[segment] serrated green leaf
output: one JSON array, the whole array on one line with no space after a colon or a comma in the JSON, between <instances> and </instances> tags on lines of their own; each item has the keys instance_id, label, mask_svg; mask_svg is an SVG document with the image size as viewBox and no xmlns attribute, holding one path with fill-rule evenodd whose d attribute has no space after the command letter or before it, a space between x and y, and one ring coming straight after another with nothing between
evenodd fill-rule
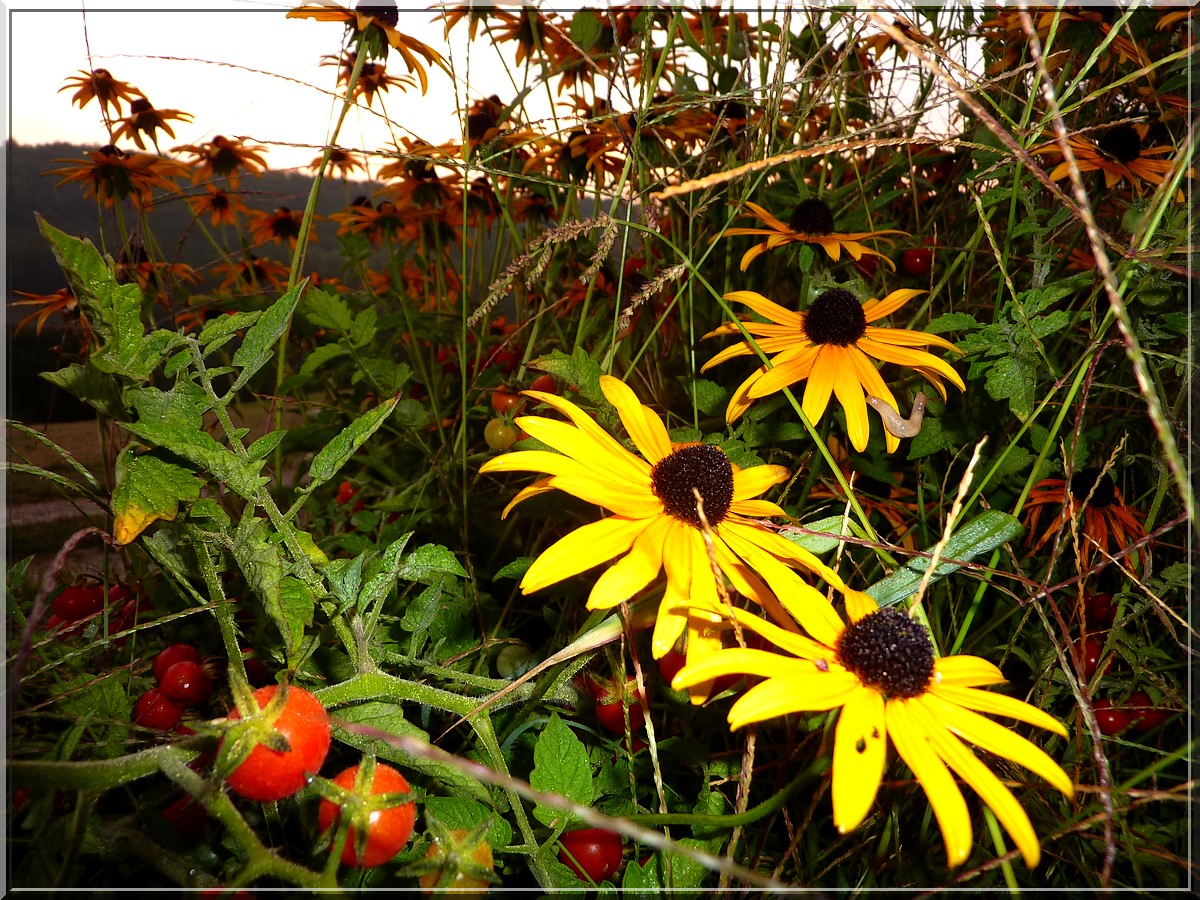
<instances>
[{"instance_id":1,"label":"serrated green leaf","mask_svg":"<svg viewBox=\"0 0 1200 900\"><path fill-rule=\"evenodd\" d=\"M1001 358L988 370L985 385L988 392L994 399L1001 400L1007 399L1012 413L1023 421L1032 413L1035 398L1036 378L1036 359L1023 355L1008 355Z\"/></svg>"},{"instance_id":2,"label":"serrated green leaf","mask_svg":"<svg viewBox=\"0 0 1200 900\"><path fill-rule=\"evenodd\" d=\"M288 429L279 429L268 433L259 438L246 448L246 452L251 459L260 460L265 460L282 441L288 433Z\"/></svg>"},{"instance_id":3,"label":"serrated green leaf","mask_svg":"<svg viewBox=\"0 0 1200 900\"><path fill-rule=\"evenodd\" d=\"M582 805L590 805L594 799L592 776L586 749L574 732L554 713L534 746L534 767L530 774L530 785L536 790L560 795ZM551 826L572 819L569 813L556 808L539 804L533 810L533 817L543 825Z\"/></svg>"},{"instance_id":4,"label":"serrated green leaf","mask_svg":"<svg viewBox=\"0 0 1200 900\"><path fill-rule=\"evenodd\" d=\"M602 29L600 21L594 11L587 9L580 9L572 16L569 30L571 39L585 52L591 49L600 38Z\"/></svg>"},{"instance_id":5,"label":"serrated green leaf","mask_svg":"<svg viewBox=\"0 0 1200 900\"><path fill-rule=\"evenodd\" d=\"M315 600L311 591L305 583L292 576L285 576L279 581L277 598L269 611L276 622L284 639L285 648L289 661L302 642L306 629L312 624L315 605Z\"/></svg>"},{"instance_id":6,"label":"serrated green leaf","mask_svg":"<svg viewBox=\"0 0 1200 900\"><path fill-rule=\"evenodd\" d=\"M241 573L279 630L287 648L292 636L292 628L280 604L279 586L283 575L285 561L282 557L282 548L268 540L268 523L247 513L243 518L235 531L232 551Z\"/></svg>"},{"instance_id":7,"label":"serrated green leaf","mask_svg":"<svg viewBox=\"0 0 1200 900\"><path fill-rule=\"evenodd\" d=\"M362 571L368 551L363 552L351 559L334 559L325 568L324 573L333 595L337 600L338 612L342 612L356 603L362 581Z\"/></svg>"},{"instance_id":8,"label":"serrated green leaf","mask_svg":"<svg viewBox=\"0 0 1200 900\"><path fill-rule=\"evenodd\" d=\"M118 421L128 418L128 414L122 401L120 389L112 377L101 372L89 364L71 364L57 371L40 373L41 378L90 405L98 411Z\"/></svg>"},{"instance_id":9,"label":"serrated green leaf","mask_svg":"<svg viewBox=\"0 0 1200 900\"><path fill-rule=\"evenodd\" d=\"M382 600L397 583L401 565L401 555L411 536L411 532L390 543L380 557L371 560L366 569L365 582L357 598L357 606L360 612L365 612L377 602Z\"/></svg>"},{"instance_id":10,"label":"serrated green leaf","mask_svg":"<svg viewBox=\"0 0 1200 900\"><path fill-rule=\"evenodd\" d=\"M1009 514L998 510L987 510L958 529L947 542L941 556L942 560L951 560L955 562L940 562L931 579L934 582L960 568L961 564L996 548L1020 535L1023 529L1019 521ZM915 593L929 564L928 557L917 557L891 575L865 590L882 606L894 605Z\"/></svg>"},{"instance_id":11,"label":"serrated green leaf","mask_svg":"<svg viewBox=\"0 0 1200 900\"><path fill-rule=\"evenodd\" d=\"M714 382L704 379L681 376L680 381L700 412L710 416L722 414L729 395L728 391L722 386Z\"/></svg>"},{"instance_id":12,"label":"serrated green leaf","mask_svg":"<svg viewBox=\"0 0 1200 900\"><path fill-rule=\"evenodd\" d=\"M600 389L599 382L602 372L598 363L590 357L583 348L578 346L570 357L556 349L548 355L537 358L528 364L529 368L555 376L562 383L577 387L581 396L594 403L607 405L607 401Z\"/></svg>"},{"instance_id":13,"label":"serrated green leaf","mask_svg":"<svg viewBox=\"0 0 1200 900\"><path fill-rule=\"evenodd\" d=\"M348 336L351 345L355 347L364 347L374 339L377 328L378 314L374 306L369 306L358 313L354 316L353 323Z\"/></svg>"},{"instance_id":14,"label":"serrated green leaf","mask_svg":"<svg viewBox=\"0 0 1200 900\"><path fill-rule=\"evenodd\" d=\"M306 355L299 371L300 375L310 375L326 363L348 355L350 351L340 343L333 343L320 345Z\"/></svg>"},{"instance_id":15,"label":"serrated green leaf","mask_svg":"<svg viewBox=\"0 0 1200 900\"><path fill-rule=\"evenodd\" d=\"M287 330L302 291L307 284L306 280L294 286L264 311L256 323L247 331L242 343L233 356L232 364L242 370L228 392L230 396L240 389L273 357L279 339Z\"/></svg>"},{"instance_id":16,"label":"serrated green leaf","mask_svg":"<svg viewBox=\"0 0 1200 900\"><path fill-rule=\"evenodd\" d=\"M119 545L129 544L156 520L172 521L177 517L180 502L195 501L199 496L203 483L191 470L130 445L122 450L115 463L115 485L112 496L112 510L114 518L113 536Z\"/></svg>"},{"instance_id":17,"label":"serrated green leaf","mask_svg":"<svg viewBox=\"0 0 1200 900\"><path fill-rule=\"evenodd\" d=\"M240 311L218 316L205 323L197 338L206 355L214 351L240 332L252 327L262 315L262 310L244 312Z\"/></svg>"},{"instance_id":18,"label":"serrated green leaf","mask_svg":"<svg viewBox=\"0 0 1200 900\"><path fill-rule=\"evenodd\" d=\"M201 430L204 413L211 407L202 388L193 382L182 379L177 381L169 392L150 387L126 389L124 400L136 413L139 422L154 423L177 426L189 430Z\"/></svg>"},{"instance_id":19,"label":"serrated green leaf","mask_svg":"<svg viewBox=\"0 0 1200 900\"><path fill-rule=\"evenodd\" d=\"M452 575L465 578L467 574L452 552L442 545L426 544L415 549L403 562L397 571L397 578L405 580L424 583L430 581L430 576L436 573Z\"/></svg>"},{"instance_id":20,"label":"serrated green leaf","mask_svg":"<svg viewBox=\"0 0 1200 900\"><path fill-rule=\"evenodd\" d=\"M928 333L939 334L951 331L963 331L977 328L981 325L972 315L965 313L947 313L935 318L925 326L924 331Z\"/></svg>"},{"instance_id":21,"label":"serrated green leaf","mask_svg":"<svg viewBox=\"0 0 1200 900\"><path fill-rule=\"evenodd\" d=\"M231 451L217 443L207 432L156 423L139 423L121 423L127 430L147 443L167 450L190 462L197 468L208 472L225 485L246 499L252 499L256 492L269 481L268 477L257 474L262 461L243 463Z\"/></svg>"},{"instance_id":22,"label":"serrated green leaf","mask_svg":"<svg viewBox=\"0 0 1200 900\"><path fill-rule=\"evenodd\" d=\"M469 830L490 817L491 822L485 838L494 851L506 848L512 842L512 830L510 825L492 808L475 800L459 797L427 796L425 804L425 810L448 828Z\"/></svg>"},{"instance_id":23,"label":"serrated green leaf","mask_svg":"<svg viewBox=\"0 0 1200 900\"><path fill-rule=\"evenodd\" d=\"M314 458L309 468L308 477L314 487L329 481L349 459L385 422L399 401L399 397L392 397L379 406L360 416L325 446Z\"/></svg>"},{"instance_id":24,"label":"serrated green leaf","mask_svg":"<svg viewBox=\"0 0 1200 900\"><path fill-rule=\"evenodd\" d=\"M505 578L520 579L533 563L535 557L520 557L501 568L493 577L494 579Z\"/></svg>"},{"instance_id":25,"label":"serrated green leaf","mask_svg":"<svg viewBox=\"0 0 1200 900\"><path fill-rule=\"evenodd\" d=\"M307 295L304 306L304 316L315 327L328 329L340 332L349 332L353 326L353 318L348 306L343 299L320 288L313 288Z\"/></svg>"}]
</instances>

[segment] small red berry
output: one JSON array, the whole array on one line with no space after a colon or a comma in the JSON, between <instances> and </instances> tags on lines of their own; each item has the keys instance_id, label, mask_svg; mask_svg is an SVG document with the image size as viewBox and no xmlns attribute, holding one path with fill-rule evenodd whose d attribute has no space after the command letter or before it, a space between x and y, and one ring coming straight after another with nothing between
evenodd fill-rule
<instances>
[{"instance_id":1,"label":"small red berry","mask_svg":"<svg viewBox=\"0 0 1200 900\"><path fill-rule=\"evenodd\" d=\"M351 481L345 480L339 486L335 501L336 505L341 506L348 502L357 492Z\"/></svg>"},{"instance_id":2,"label":"small red berry","mask_svg":"<svg viewBox=\"0 0 1200 900\"><path fill-rule=\"evenodd\" d=\"M190 660L184 660L175 663L167 669L160 680L161 690L170 698L189 707L200 706L207 701L212 692L212 684L200 663Z\"/></svg>"},{"instance_id":3,"label":"small red berry","mask_svg":"<svg viewBox=\"0 0 1200 900\"><path fill-rule=\"evenodd\" d=\"M161 683L164 675L169 668L179 662L188 661L200 663L202 658L198 650L190 644L180 643L168 646L156 656L153 666L153 674L157 682Z\"/></svg>"},{"instance_id":4,"label":"small red berry","mask_svg":"<svg viewBox=\"0 0 1200 900\"><path fill-rule=\"evenodd\" d=\"M53 600L52 609L64 621L76 621L96 614L104 607L106 596L104 589L98 585L87 587L69 585Z\"/></svg>"},{"instance_id":5,"label":"small red berry","mask_svg":"<svg viewBox=\"0 0 1200 900\"><path fill-rule=\"evenodd\" d=\"M933 261L933 251L928 248L912 248L904 251L901 258L901 268L905 274L914 277L922 277L928 275L932 267Z\"/></svg>"},{"instance_id":6,"label":"small red berry","mask_svg":"<svg viewBox=\"0 0 1200 900\"><path fill-rule=\"evenodd\" d=\"M1111 700L1103 699L1094 701L1093 708L1100 732L1106 736L1114 736L1128 728L1131 722L1130 714L1126 710L1113 707Z\"/></svg>"},{"instance_id":7,"label":"small red berry","mask_svg":"<svg viewBox=\"0 0 1200 900\"><path fill-rule=\"evenodd\" d=\"M1126 702L1124 709L1130 714L1133 726L1139 733L1145 734L1163 725L1169 717L1168 711L1157 708L1147 693L1139 690L1130 695Z\"/></svg>"},{"instance_id":8,"label":"small red berry","mask_svg":"<svg viewBox=\"0 0 1200 900\"><path fill-rule=\"evenodd\" d=\"M152 688L143 694L135 703L133 718L135 724L162 731L169 731L178 724L185 710L184 706L175 701L157 688Z\"/></svg>"},{"instance_id":9,"label":"small red berry","mask_svg":"<svg viewBox=\"0 0 1200 900\"><path fill-rule=\"evenodd\" d=\"M548 374L541 374L532 381L529 388L530 390L548 393L559 393L554 378Z\"/></svg>"},{"instance_id":10,"label":"small red berry","mask_svg":"<svg viewBox=\"0 0 1200 900\"><path fill-rule=\"evenodd\" d=\"M1100 663L1104 653L1104 640L1091 634L1081 644L1078 640L1074 642L1074 647L1082 659L1084 678L1091 679L1096 672L1101 669ZM1104 662L1101 674L1106 674L1111 667L1112 661L1109 657Z\"/></svg>"},{"instance_id":11,"label":"small red berry","mask_svg":"<svg viewBox=\"0 0 1200 900\"><path fill-rule=\"evenodd\" d=\"M1085 619L1091 624L1099 628L1106 628L1112 625L1117 615L1117 607L1113 600L1112 595L1108 593L1086 594L1084 600Z\"/></svg>"}]
</instances>

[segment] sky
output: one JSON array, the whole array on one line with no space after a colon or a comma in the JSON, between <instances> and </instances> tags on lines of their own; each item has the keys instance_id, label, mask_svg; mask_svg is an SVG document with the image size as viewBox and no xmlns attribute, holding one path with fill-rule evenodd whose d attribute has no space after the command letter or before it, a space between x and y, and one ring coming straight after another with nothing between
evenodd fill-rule
<instances>
[{"instance_id":1,"label":"sky","mask_svg":"<svg viewBox=\"0 0 1200 900\"><path fill-rule=\"evenodd\" d=\"M332 97L338 68L319 65L323 54L338 55L345 30L342 24L285 18L286 11L300 4L262 0L225 0L221 3L189 2L187 11L162 9L164 4L87 2L74 1L55 4L8 2L6 42L10 50L8 134L20 144L65 141L98 147L108 142L96 101L81 109L71 103L72 90L58 93L66 78L97 67L107 68L115 78L132 83L159 109L179 109L194 115L192 123L172 122L177 138L164 138L162 149L205 141L218 134L246 138L270 148L266 156L272 170L308 165L325 142L336 112ZM497 91L510 97L514 92L495 51L477 41L467 63L465 24L451 33L451 53L460 76L456 85L444 71L429 71L430 92L423 98L418 87L403 93L393 88L374 103L376 114L385 110L388 118L365 111L353 111L343 127L340 146L387 147L401 136L417 135L435 144L460 134L455 95L470 101ZM403 1L399 29L444 52L446 45L441 24L432 22L434 12ZM404 65L393 52L388 64L388 74L404 74Z\"/></svg>"}]
</instances>

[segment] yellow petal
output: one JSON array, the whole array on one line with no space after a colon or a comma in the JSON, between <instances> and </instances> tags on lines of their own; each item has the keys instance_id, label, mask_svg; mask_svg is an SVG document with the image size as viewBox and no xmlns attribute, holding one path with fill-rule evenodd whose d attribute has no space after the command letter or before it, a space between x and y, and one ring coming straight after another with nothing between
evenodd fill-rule
<instances>
[{"instance_id":1,"label":"yellow petal","mask_svg":"<svg viewBox=\"0 0 1200 900\"><path fill-rule=\"evenodd\" d=\"M872 300L864 305L864 312L868 323L882 319L903 306L913 298L925 292L921 289L900 289L891 292L880 300Z\"/></svg>"},{"instance_id":2,"label":"yellow petal","mask_svg":"<svg viewBox=\"0 0 1200 900\"><path fill-rule=\"evenodd\" d=\"M774 356L770 360L771 368L762 375L750 389L749 396L753 399L760 399L802 380L811 370L820 348L814 345L807 344L785 351Z\"/></svg>"},{"instance_id":3,"label":"yellow petal","mask_svg":"<svg viewBox=\"0 0 1200 900\"><path fill-rule=\"evenodd\" d=\"M986 685L1006 683L1006 680L1000 670L992 663L979 657L967 655L959 655L939 658L935 662L935 670L939 678L938 683L942 685L952 685L964 687L975 687Z\"/></svg>"},{"instance_id":4,"label":"yellow petal","mask_svg":"<svg viewBox=\"0 0 1200 900\"><path fill-rule=\"evenodd\" d=\"M882 379L877 370L864 353L854 347L849 347L847 351L847 357L852 363L855 376L866 393L880 398L884 400L895 409L899 406L890 389ZM900 439L884 428L885 444L887 452L892 453L899 447Z\"/></svg>"},{"instance_id":5,"label":"yellow petal","mask_svg":"<svg viewBox=\"0 0 1200 900\"><path fill-rule=\"evenodd\" d=\"M893 700L888 702L886 712L888 731L899 754L913 772L929 800L942 833L946 847L948 866L953 867L962 864L968 857L972 843L972 829L966 805L960 790L941 759L931 745L930 736L908 709L908 701Z\"/></svg>"},{"instance_id":6,"label":"yellow petal","mask_svg":"<svg viewBox=\"0 0 1200 900\"><path fill-rule=\"evenodd\" d=\"M927 698L921 697L909 702L908 709L922 725L934 750L983 800L992 810L1020 850L1028 867L1034 868L1040 859L1040 847L1037 835L1027 815L1014 796L986 766L965 746L944 728L934 711L927 708L923 702Z\"/></svg>"},{"instance_id":7,"label":"yellow petal","mask_svg":"<svg viewBox=\"0 0 1200 900\"><path fill-rule=\"evenodd\" d=\"M940 691L935 688L922 698L927 706L950 731L994 754L1011 760L1031 770L1068 796L1073 796L1074 788L1071 779L1046 753L1018 734L985 717L945 700Z\"/></svg>"},{"instance_id":8,"label":"yellow petal","mask_svg":"<svg viewBox=\"0 0 1200 900\"><path fill-rule=\"evenodd\" d=\"M788 480L790 473L786 467L777 465L758 465L735 471L733 477L733 504L758 497L772 487Z\"/></svg>"},{"instance_id":9,"label":"yellow petal","mask_svg":"<svg viewBox=\"0 0 1200 900\"><path fill-rule=\"evenodd\" d=\"M566 399L557 395L538 392L535 398L565 415L582 432L603 448L607 458L615 461L622 471L642 472L644 477L648 478L649 465L632 454L600 427L586 413L573 403ZM518 417L515 421L529 433L534 434L526 426L526 417Z\"/></svg>"},{"instance_id":10,"label":"yellow petal","mask_svg":"<svg viewBox=\"0 0 1200 900\"><path fill-rule=\"evenodd\" d=\"M855 683L839 715L835 733L832 778L832 800L835 825L843 835L860 824L874 803L886 764L887 731L885 725L885 710L883 698L877 691L861 686L855 677Z\"/></svg>"},{"instance_id":11,"label":"yellow petal","mask_svg":"<svg viewBox=\"0 0 1200 900\"><path fill-rule=\"evenodd\" d=\"M748 392L758 378L768 370L763 366L739 385L733 394L727 406L726 415L727 422L731 424L737 420L754 402L748 398Z\"/></svg>"},{"instance_id":12,"label":"yellow petal","mask_svg":"<svg viewBox=\"0 0 1200 900\"><path fill-rule=\"evenodd\" d=\"M660 603L652 636L652 655L657 659L666 654L675 644L683 633L688 621L687 612L669 608L666 603Z\"/></svg>"},{"instance_id":13,"label":"yellow petal","mask_svg":"<svg viewBox=\"0 0 1200 900\"><path fill-rule=\"evenodd\" d=\"M616 409L627 432L639 450L652 466L672 452L672 445L662 421L653 411L641 404L633 391L623 382L611 376L605 375L600 377L600 386L605 396Z\"/></svg>"},{"instance_id":14,"label":"yellow petal","mask_svg":"<svg viewBox=\"0 0 1200 900\"><path fill-rule=\"evenodd\" d=\"M746 306L759 315L772 322L794 328L802 328L805 317L803 313L790 310L770 300L761 294L753 291L744 290L731 292L723 295L723 299L731 303L740 303Z\"/></svg>"},{"instance_id":15,"label":"yellow petal","mask_svg":"<svg viewBox=\"0 0 1200 900\"><path fill-rule=\"evenodd\" d=\"M670 519L659 517L651 522L635 539L629 553L608 568L596 581L589 595L587 605L588 609L607 609L627 600L657 577L662 569L662 550Z\"/></svg>"},{"instance_id":16,"label":"yellow petal","mask_svg":"<svg viewBox=\"0 0 1200 900\"><path fill-rule=\"evenodd\" d=\"M609 479L603 479L594 474L583 476L554 476L549 481L549 486L588 502L603 507L615 514L627 518L649 518L663 513L662 502L647 490L632 490Z\"/></svg>"},{"instance_id":17,"label":"yellow petal","mask_svg":"<svg viewBox=\"0 0 1200 900\"><path fill-rule=\"evenodd\" d=\"M690 616L688 620L687 658L688 662L701 662L720 650L722 646L722 632L711 623L703 621L700 617ZM712 680L691 684L687 690L692 703L697 705L706 701L712 691L714 684Z\"/></svg>"},{"instance_id":18,"label":"yellow petal","mask_svg":"<svg viewBox=\"0 0 1200 900\"><path fill-rule=\"evenodd\" d=\"M807 674L795 672L769 679L747 690L731 707L728 716L730 727L735 730L749 724L792 713L822 711L835 708L841 705L858 684L857 679L848 673L824 673L816 670Z\"/></svg>"},{"instance_id":19,"label":"yellow petal","mask_svg":"<svg viewBox=\"0 0 1200 900\"><path fill-rule=\"evenodd\" d=\"M653 520L633 520L612 516L580 527L569 533L543 552L526 571L521 583L522 593L529 594L610 560L631 548L637 537Z\"/></svg>"},{"instance_id":20,"label":"yellow petal","mask_svg":"<svg viewBox=\"0 0 1200 900\"><path fill-rule=\"evenodd\" d=\"M650 482L650 467L646 462L634 456L606 435L604 440L597 440L595 436L566 422L540 417L522 417L516 417L516 424L533 437L547 444L596 473L628 485L644 486L648 491Z\"/></svg>"},{"instance_id":21,"label":"yellow petal","mask_svg":"<svg viewBox=\"0 0 1200 900\"><path fill-rule=\"evenodd\" d=\"M865 396L855 363L857 351L854 347L826 347L826 351L831 357L830 367L834 372L833 389L844 411L847 425L847 434L853 447L860 452L865 451L869 436L869 423L867 417Z\"/></svg>"},{"instance_id":22,"label":"yellow petal","mask_svg":"<svg viewBox=\"0 0 1200 900\"><path fill-rule=\"evenodd\" d=\"M856 623L880 608L874 598L864 592L847 588L842 591L845 600L847 616L852 623Z\"/></svg>"},{"instance_id":23,"label":"yellow petal","mask_svg":"<svg viewBox=\"0 0 1200 900\"><path fill-rule=\"evenodd\" d=\"M1003 694L980 690L967 686L959 686L944 683L935 685L935 692L947 701L971 710L1010 717L1051 731L1065 738L1069 736L1064 725L1058 720L1032 705Z\"/></svg>"},{"instance_id":24,"label":"yellow petal","mask_svg":"<svg viewBox=\"0 0 1200 900\"><path fill-rule=\"evenodd\" d=\"M840 356L829 351L841 349L822 345L814 359L802 400L802 407L805 415L814 426L819 422L826 409L837 375L837 363Z\"/></svg>"}]
</instances>

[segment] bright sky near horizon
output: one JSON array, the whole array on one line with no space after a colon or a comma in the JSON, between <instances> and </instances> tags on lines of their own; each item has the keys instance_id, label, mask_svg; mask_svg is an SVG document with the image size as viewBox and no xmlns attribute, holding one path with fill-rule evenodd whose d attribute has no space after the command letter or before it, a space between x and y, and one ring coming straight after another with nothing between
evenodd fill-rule
<instances>
[{"instance_id":1,"label":"bright sky near horizon","mask_svg":"<svg viewBox=\"0 0 1200 900\"><path fill-rule=\"evenodd\" d=\"M336 82L337 67L320 65L322 55L338 55L345 29L342 24L285 18L286 11L300 4L252 0L190 3L187 10L165 10L152 4L86 2L73 2L48 10L44 4L8 3L10 136L22 145L60 141L98 146L108 142L96 101L81 110L71 102L72 90L58 93L67 77L100 66L137 87L159 109L180 109L195 116L192 122L171 122L177 136L160 141L162 149L205 141L218 134L249 138L270 148L266 158L274 170L308 165L324 142L336 114L331 94ZM340 146L383 148L412 133L436 144L460 133L453 82L444 71L429 71L430 92L423 98L418 87L403 93L394 87L375 101L375 113L385 111L393 126L369 111L353 111L343 127ZM466 28L462 23L451 34L450 50L458 73L458 96L467 102L497 92L510 97L515 93L496 52L474 45L467 69ZM447 45L434 11L402 3L399 29L444 52ZM394 52L388 62L388 74L404 74L406 68Z\"/></svg>"}]
</instances>

